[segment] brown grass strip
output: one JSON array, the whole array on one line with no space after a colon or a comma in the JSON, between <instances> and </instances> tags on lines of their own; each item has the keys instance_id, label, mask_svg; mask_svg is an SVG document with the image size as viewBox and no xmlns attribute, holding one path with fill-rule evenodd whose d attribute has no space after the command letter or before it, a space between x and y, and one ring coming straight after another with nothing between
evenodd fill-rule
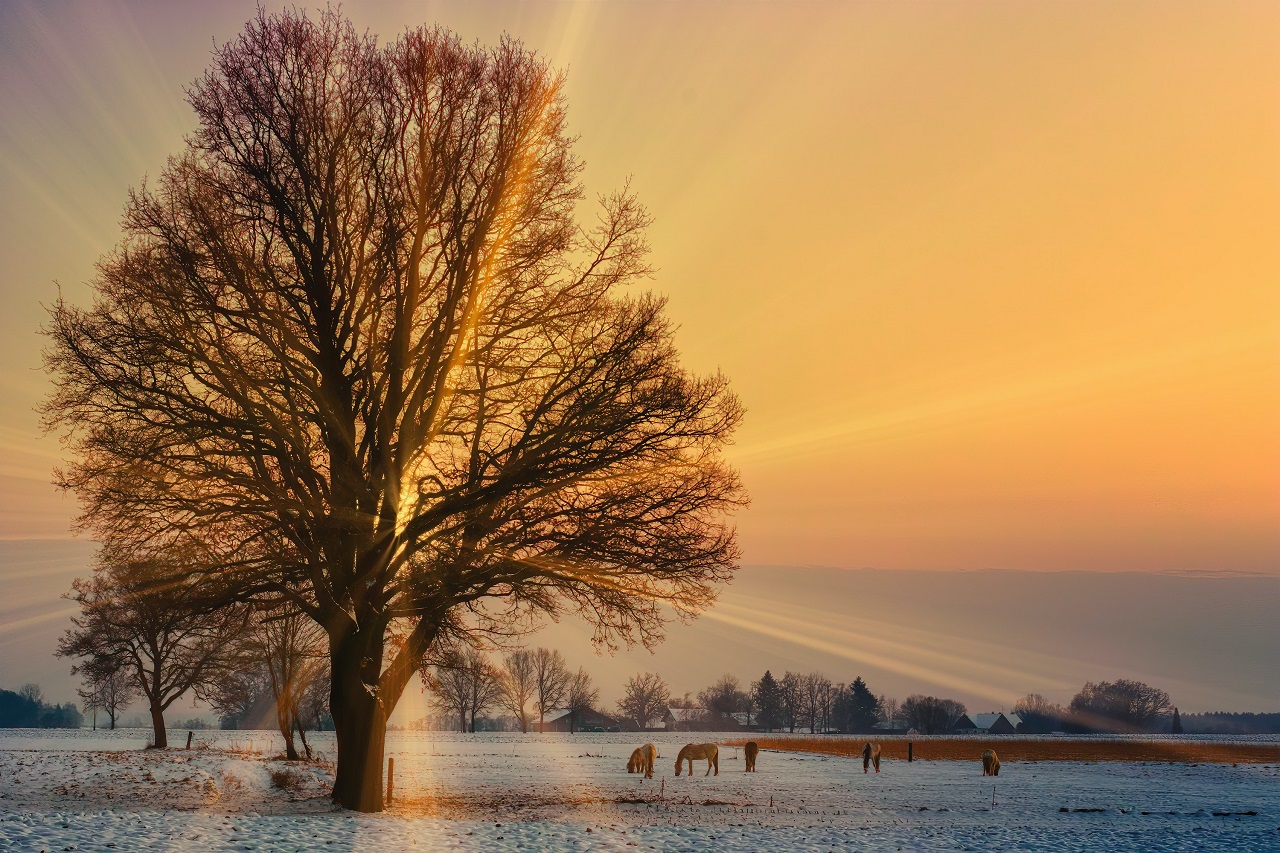
<instances>
[{"instance_id":1,"label":"brown grass strip","mask_svg":"<svg viewBox=\"0 0 1280 853\"><path fill-rule=\"evenodd\" d=\"M994 749L1002 761L1062 761L1083 762L1106 761L1192 763L1280 763L1280 744L1269 743L1189 741L1185 740L1028 737L1011 736L991 737L971 737L921 736L900 736L860 739L841 737L777 737L761 736L723 741L725 746L739 746L753 739L762 749L823 754L860 759L863 744L871 739L881 744L883 758L887 760L906 760L909 741L916 760L979 760L984 749Z\"/></svg>"}]
</instances>

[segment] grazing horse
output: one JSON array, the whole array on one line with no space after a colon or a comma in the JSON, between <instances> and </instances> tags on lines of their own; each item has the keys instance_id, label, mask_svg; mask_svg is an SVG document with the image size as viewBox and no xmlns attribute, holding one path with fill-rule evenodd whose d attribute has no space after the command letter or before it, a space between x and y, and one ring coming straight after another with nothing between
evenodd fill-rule
<instances>
[{"instance_id":1,"label":"grazing horse","mask_svg":"<svg viewBox=\"0 0 1280 853\"><path fill-rule=\"evenodd\" d=\"M880 770L881 747L879 743L873 744L869 742L864 745L861 753L863 759L864 773L867 773L870 765L874 765L875 770L878 774Z\"/></svg>"},{"instance_id":2,"label":"grazing horse","mask_svg":"<svg viewBox=\"0 0 1280 853\"><path fill-rule=\"evenodd\" d=\"M637 773L642 768L646 778L653 778L654 766L655 758L661 757L656 746L654 743L647 743L638 750L641 755L641 768L637 768Z\"/></svg>"},{"instance_id":3,"label":"grazing horse","mask_svg":"<svg viewBox=\"0 0 1280 853\"><path fill-rule=\"evenodd\" d=\"M1000 768L1000 761L995 751L991 749L985 749L982 754L983 775L998 776Z\"/></svg>"},{"instance_id":4,"label":"grazing horse","mask_svg":"<svg viewBox=\"0 0 1280 853\"><path fill-rule=\"evenodd\" d=\"M713 769L718 777L718 746L714 743L705 743L701 744L688 744L680 750L675 763L675 776L680 776L684 760L689 762L689 774L692 776L693 760L705 760L709 763L706 775L711 775Z\"/></svg>"},{"instance_id":5,"label":"grazing horse","mask_svg":"<svg viewBox=\"0 0 1280 853\"><path fill-rule=\"evenodd\" d=\"M627 772L630 774L640 772L643 767L643 756L641 748L636 748L631 755L627 763Z\"/></svg>"},{"instance_id":6,"label":"grazing horse","mask_svg":"<svg viewBox=\"0 0 1280 853\"><path fill-rule=\"evenodd\" d=\"M758 744L753 741L749 741L744 745L745 765L745 772L756 772L756 761L759 750Z\"/></svg>"}]
</instances>

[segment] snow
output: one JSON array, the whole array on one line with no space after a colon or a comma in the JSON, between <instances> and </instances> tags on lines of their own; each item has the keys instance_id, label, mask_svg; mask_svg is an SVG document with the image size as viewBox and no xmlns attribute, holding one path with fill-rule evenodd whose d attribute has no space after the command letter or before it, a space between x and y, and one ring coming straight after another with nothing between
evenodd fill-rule
<instances>
[{"instance_id":1,"label":"snow","mask_svg":"<svg viewBox=\"0 0 1280 853\"><path fill-rule=\"evenodd\" d=\"M762 850L1099 850L1280 850L1280 765L1006 762L998 778L982 777L979 762L885 761L881 774L863 774L860 761L821 755L763 751L755 774L743 773L739 748L722 747L719 776L703 776L705 763L697 762L693 776L674 777L674 755L684 741L717 739L708 733L534 735L389 732L387 756L395 759L395 804L381 816L336 811L327 799L331 764L288 764L277 757L282 740L271 732L197 732L194 750L143 751L147 731L69 732L0 730L0 850L399 850L409 848L475 850ZM653 781L625 773L626 757L646 738L656 742L661 754ZM322 756L333 757L332 734L311 737ZM270 774L284 770L295 774L288 790L274 786ZM186 733L173 731L170 743L185 744Z\"/></svg>"}]
</instances>

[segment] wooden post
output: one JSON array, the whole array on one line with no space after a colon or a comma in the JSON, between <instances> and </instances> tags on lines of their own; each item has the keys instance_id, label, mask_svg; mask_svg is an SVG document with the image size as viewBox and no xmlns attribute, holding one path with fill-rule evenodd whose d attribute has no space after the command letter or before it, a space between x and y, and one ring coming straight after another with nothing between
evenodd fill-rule
<instances>
[{"instance_id":1,"label":"wooden post","mask_svg":"<svg viewBox=\"0 0 1280 853\"><path fill-rule=\"evenodd\" d=\"M913 746L912 742L908 742L908 762L913 762Z\"/></svg>"},{"instance_id":2,"label":"wooden post","mask_svg":"<svg viewBox=\"0 0 1280 853\"><path fill-rule=\"evenodd\" d=\"M386 802L389 806L393 802L394 788L394 758L388 758L387 790L386 795Z\"/></svg>"},{"instance_id":3,"label":"wooden post","mask_svg":"<svg viewBox=\"0 0 1280 853\"><path fill-rule=\"evenodd\" d=\"M193 735L193 732L189 731L187 740L186 744L186 748L188 751L191 747Z\"/></svg>"}]
</instances>

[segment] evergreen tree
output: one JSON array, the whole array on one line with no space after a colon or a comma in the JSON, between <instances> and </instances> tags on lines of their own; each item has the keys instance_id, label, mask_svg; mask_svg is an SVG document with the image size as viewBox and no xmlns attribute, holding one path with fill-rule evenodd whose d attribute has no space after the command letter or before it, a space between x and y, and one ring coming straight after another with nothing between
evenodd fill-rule
<instances>
[{"instance_id":1,"label":"evergreen tree","mask_svg":"<svg viewBox=\"0 0 1280 853\"><path fill-rule=\"evenodd\" d=\"M1172 721L1170 730L1172 734L1182 734L1184 730L1181 721L1179 712L1176 706L1173 711Z\"/></svg>"},{"instance_id":2,"label":"evergreen tree","mask_svg":"<svg viewBox=\"0 0 1280 853\"><path fill-rule=\"evenodd\" d=\"M761 679L753 685L753 691L756 710L756 723L767 731L781 727L783 720L781 690L776 680L767 669Z\"/></svg>"},{"instance_id":3,"label":"evergreen tree","mask_svg":"<svg viewBox=\"0 0 1280 853\"><path fill-rule=\"evenodd\" d=\"M879 720L879 701L861 678L857 677L847 690L850 705L849 722L849 731L854 732L869 732Z\"/></svg>"}]
</instances>

